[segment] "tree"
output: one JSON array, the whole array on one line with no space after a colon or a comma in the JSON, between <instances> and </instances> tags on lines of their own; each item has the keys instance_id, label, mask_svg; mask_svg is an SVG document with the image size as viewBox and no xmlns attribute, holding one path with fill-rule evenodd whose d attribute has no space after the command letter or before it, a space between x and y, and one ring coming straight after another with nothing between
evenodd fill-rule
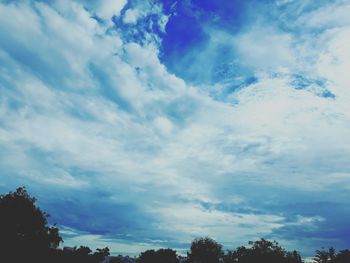
<instances>
[{"instance_id":1,"label":"tree","mask_svg":"<svg viewBox=\"0 0 350 263\"><path fill-rule=\"evenodd\" d=\"M286 263L299 263L303 262L300 255L297 251L293 250L295 251L289 252L287 252L285 258L286 256Z\"/></svg>"},{"instance_id":2,"label":"tree","mask_svg":"<svg viewBox=\"0 0 350 263\"><path fill-rule=\"evenodd\" d=\"M123 263L123 261L122 256L117 256L119 257L114 257L110 259L109 263Z\"/></svg>"},{"instance_id":3,"label":"tree","mask_svg":"<svg viewBox=\"0 0 350 263\"><path fill-rule=\"evenodd\" d=\"M204 237L206 238L198 238L192 241L190 251L188 254L188 262L191 263L219 263L223 257L224 253L222 249L222 245L218 243L214 240L208 237Z\"/></svg>"},{"instance_id":4,"label":"tree","mask_svg":"<svg viewBox=\"0 0 350 263\"><path fill-rule=\"evenodd\" d=\"M342 250L338 252L334 260L335 263L349 263L350 261L350 250L348 249L344 250Z\"/></svg>"},{"instance_id":5,"label":"tree","mask_svg":"<svg viewBox=\"0 0 350 263\"><path fill-rule=\"evenodd\" d=\"M349 263L350 261L350 250L346 249L347 250L342 250L337 253L335 249L332 247L327 250L323 249L319 250L316 250L316 254L314 258L315 262L320 263Z\"/></svg>"},{"instance_id":6,"label":"tree","mask_svg":"<svg viewBox=\"0 0 350 263\"><path fill-rule=\"evenodd\" d=\"M249 243L250 247L245 247L243 246L239 247L234 251L230 251L225 255L224 260L225 263L259 263L263 262L274 263L300 263L302 262L300 254L296 251L289 252L284 249L275 241L270 241L263 239L254 242L250 241Z\"/></svg>"},{"instance_id":7,"label":"tree","mask_svg":"<svg viewBox=\"0 0 350 263\"><path fill-rule=\"evenodd\" d=\"M327 250L323 249L319 250L316 250L316 254L314 258L314 260L318 263L327 263L334 262L334 260L336 256L336 252L334 248L332 247Z\"/></svg>"},{"instance_id":8,"label":"tree","mask_svg":"<svg viewBox=\"0 0 350 263\"><path fill-rule=\"evenodd\" d=\"M60 251L53 261L51 262L58 263L99 263L103 261L109 254L109 249L110 248L106 247L102 249L97 248L95 252L93 254L92 251L89 247L85 246L80 246L79 248L75 247L71 248L65 248L62 250L57 250L55 251Z\"/></svg>"},{"instance_id":9,"label":"tree","mask_svg":"<svg viewBox=\"0 0 350 263\"><path fill-rule=\"evenodd\" d=\"M106 247L101 249L99 248L98 247L92 256L93 260L93 261L98 263L104 260L105 258L106 257L110 255L109 249L110 248Z\"/></svg>"},{"instance_id":10,"label":"tree","mask_svg":"<svg viewBox=\"0 0 350 263\"><path fill-rule=\"evenodd\" d=\"M49 226L47 220L49 216L47 213L43 212L35 205L36 199L30 196L29 195L24 187L19 187L15 192L11 192L5 195L0 195L0 254L2 258L9 260L12 262L40 262L44 261L50 250L57 248L62 239L59 234L58 228L54 226Z\"/></svg>"},{"instance_id":11,"label":"tree","mask_svg":"<svg viewBox=\"0 0 350 263\"><path fill-rule=\"evenodd\" d=\"M156 251L154 250L148 250L144 252L142 252L137 260L138 263L179 263L178 257L177 256L176 251L175 251L171 249L160 249Z\"/></svg>"}]
</instances>

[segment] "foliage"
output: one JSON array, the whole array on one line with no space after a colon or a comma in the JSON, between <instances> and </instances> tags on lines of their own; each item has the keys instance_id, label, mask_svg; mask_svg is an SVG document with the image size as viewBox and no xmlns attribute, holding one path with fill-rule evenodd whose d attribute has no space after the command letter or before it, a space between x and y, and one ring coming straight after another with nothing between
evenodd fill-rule
<instances>
[{"instance_id":1,"label":"foliage","mask_svg":"<svg viewBox=\"0 0 350 263\"><path fill-rule=\"evenodd\" d=\"M223 250L222 249L222 245L218 243L214 240L208 237L204 237L206 238L198 238L193 241L192 242L190 251L188 254L188 263L219 263L222 258L224 254Z\"/></svg>"},{"instance_id":2,"label":"foliage","mask_svg":"<svg viewBox=\"0 0 350 263\"><path fill-rule=\"evenodd\" d=\"M78 248L67 249L65 250L58 249L59 244L63 241L59 234L57 226L48 226L48 219L49 215L36 206L36 199L30 196L24 187L19 187L15 192L11 192L5 195L0 195L0 262L22 263L26 262L45 263L49 262L60 263L100 263L109 253L109 248L97 249L93 254L90 248L82 246Z\"/></svg>"},{"instance_id":3,"label":"foliage","mask_svg":"<svg viewBox=\"0 0 350 263\"><path fill-rule=\"evenodd\" d=\"M319 250L316 250L316 254L314 258L314 261L318 263L349 263L350 261L350 250L346 249L347 250L342 250L337 253L335 249L332 247L327 250L323 249Z\"/></svg>"},{"instance_id":4,"label":"foliage","mask_svg":"<svg viewBox=\"0 0 350 263\"><path fill-rule=\"evenodd\" d=\"M93 254L90 248L85 246L80 246L78 249L77 247L71 248L65 248L62 250L56 250L56 251L55 255L51 257L51 262L58 263L98 263L104 260L105 257L109 255L109 251L108 247L101 249L97 249Z\"/></svg>"},{"instance_id":5,"label":"foliage","mask_svg":"<svg viewBox=\"0 0 350 263\"><path fill-rule=\"evenodd\" d=\"M337 253L335 259L334 258L334 263L349 263L350 261L350 250L348 249L344 249L346 250L342 250Z\"/></svg>"},{"instance_id":6,"label":"foliage","mask_svg":"<svg viewBox=\"0 0 350 263\"><path fill-rule=\"evenodd\" d=\"M289 252L284 249L275 241L270 241L263 239L254 242L250 241L249 244L252 247L245 247L243 246L239 247L234 251L229 251L224 257L224 263L259 263L263 262L276 263L301 263L302 261L299 253L295 251Z\"/></svg>"},{"instance_id":7,"label":"foliage","mask_svg":"<svg viewBox=\"0 0 350 263\"><path fill-rule=\"evenodd\" d=\"M327 250L321 249L323 250L316 250L316 254L314 258L314 260L318 263L326 263L330 262L334 260L335 256L336 253L334 247L333 249L332 247Z\"/></svg>"},{"instance_id":8,"label":"foliage","mask_svg":"<svg viewBox=\"0 0 350 263\"><path fill-rule=\"evenodd\" d=\"M122 257L120 256L116 257L115 257L110 260L109 263L123 263Z\"/></svg>"},{"instance_id":9,"label":"foliage","mask_svg":"<svg viewBox=\"0 0 350 263\"><path fill-rule=\"evenodd\" d=\"M0 249L2 257L11 259L14 262L20 262L26 260L40 261L50 249L57 248L62 241L58 229L54 226L49 226L47 220L49 216L48 214L43 212L35 205L36 199L29 196L25 188L21 187L14 192L11 192L5 195L0 195Z\"/></svg>"},{"instance_id":10,"label":"foliage","mask_svg":"<svg viewBox=\"0 0 350 263\"><path fill-rule=\"evenodd\" d=\"M139 258L137 260L138 263L165 263L163 262L170 263L178 263L179 261L177 256L176 251L175 251L171 249L160 249L156 251L154 250L148 250L140 254Z\"/></svg>"}]
</instances>

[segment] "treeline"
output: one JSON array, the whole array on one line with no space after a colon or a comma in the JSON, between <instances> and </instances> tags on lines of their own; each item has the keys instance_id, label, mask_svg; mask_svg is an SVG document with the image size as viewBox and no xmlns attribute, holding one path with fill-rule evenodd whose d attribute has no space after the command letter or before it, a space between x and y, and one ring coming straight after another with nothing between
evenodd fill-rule
<instances>
[{"instance_id":1,"label":"treeline","mask_svg":"<svg viewBox=\"0 0 350 263\"><path fill-rule=\"evenodd\" d=\"M49 215L35 205L36 199L30 196L23 186L15 191L4 195L0 195L0 262L23 263L97 263L104 261L114 263L123 263L123 257L108 257L110 254L108 247L99 249L93 251L88 247L84 246L60 249L59 246L63 241L59 233L59 229L54 225L49 227L48 220ZM275 241L270 241L263 239L253 242L249 242L248 246L241 246L234 250L230 250L224 251L222 245L208 237L196 239L192 241L190 249L186 257L179 256L175 250L170 249L148 250L142 253L136 258L131 261L138 263L266 263L299 263L303 262L298 251L288 251L283 248ZM332 248L325 250L317 250L314 258L315 262L322 263L350 263L350 250L345 250L337 252Z\"/></svg>"},{"instance_id":2,"label":"treeline","mask_svg":"<svg viewBox=\"0 0 350 263\"><path fill-rule=\"evenodd\" d=\"M210 238L206 237L204 238L199 238L192 241L190 250L187 254L187 257L182 260L176 255L176 251L169 249L151 250L141 253L137 260L137 263L178 263L182 262L189 263L302 263L303 261L298 251L288 251L283 248L275 241L270 241L263 239L249 243L247 247L243 246L239 247L235 250L228 250L224 252L221 244ZM350 263L350 250L343 250L338 252L333 248L326 250L317 250L313 261L319 263ZM120 263L123 261L116 261L112 263Z\"/></svg>"}]
</instances>

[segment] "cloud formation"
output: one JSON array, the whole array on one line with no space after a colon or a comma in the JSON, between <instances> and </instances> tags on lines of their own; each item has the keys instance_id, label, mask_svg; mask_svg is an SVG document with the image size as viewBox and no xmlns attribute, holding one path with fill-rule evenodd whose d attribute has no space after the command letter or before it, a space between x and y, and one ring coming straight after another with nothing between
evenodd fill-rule
<instances>
[{"instance_id":1,"label":"cloud formation","mask_svg":"<svg viewBox=\"0 0 350 263\"><path fill-rule=\"evenodd\" d=\"M172 63L177 63L176 76L168 66L173 56L165 52L164 47L177 6L172 4L171 15L166 4L141 1L61 1L10 1L0 4L0 144L1 190L8 191L19 185L26 185L38 198L43 207L62 228L67 244L80 244L82 239L89 241L92 247L107 243L117 252L137 253L147 247L169 246L184 250L193 237L209 235L228 246L238 245L259 237L275 238L291 249L304 246L309 252L321 245L347 246L350 242L348 221L350 214L347 204L350 175L350 131L349 49L350 22L344 12L350 7L345 1L323 2L318 4L313 1L272 1L264 8L271 11L272 18L262 11L257 19L251 19L259 3L252 2L243 9L247 20L227 22L239 24L241 29L230 30L224 24L226 12L219 13L220 19L209 19L201 29L208 36L196 42ZM206 11L203 6L199 13L189 17L202 17ZM221 21L219 27L211 21ZM327 13L340 13L331 17Z\"/></svg>"}]
</instances>

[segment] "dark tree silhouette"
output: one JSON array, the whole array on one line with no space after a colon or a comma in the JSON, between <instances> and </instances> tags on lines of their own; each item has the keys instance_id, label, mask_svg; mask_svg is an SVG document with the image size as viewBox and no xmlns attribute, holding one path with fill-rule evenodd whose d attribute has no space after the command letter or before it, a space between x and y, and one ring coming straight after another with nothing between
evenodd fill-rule
<instances>
[{"instance_id":1,"label":"dark tree silhouette","mask_svg":"<svg viewBox=\"0 0 350 263\"><path fill-rule=\"evenodd\" d=\"M214 240L208 237L204 237L206 238L198 238L193 241L192 242L191 246L190 251L188 254L188 263L219 263L223 257L224 253L222 249L222 245L218 243Z\"/></svg>"},{"instance_id":2,"label":"dark tree silhouette","mask_svg":"<svg viewBox=\"0 0 350 263\"><path fill-rule=\"evenodd\" d=\"M45 260L45 258L51 249L56 249L62 240L58 230L55 226L49 226L47 220L49 216L47 213L43 212L35 205L36 199L30 196L29 195L24 187L20 187L15 192L11 192L5 195L0 195L0 254L3 259L11 260L11 262L40 262Z\"/></svg>"},{"instance_id":3,"label":"dark tree silhouette","mask_svg":"<svg viewBox=\"0 0 350 263\"><path fill-rule=\"evenodd\" d=\"M303 262L302 257L301 259L300 253L295 250L291 252L287 252L285 256L286 260L284 261L287 263L298 263Z\"/></svg>"},{"instance_id":4,"label":"dark tree silhouette","mask_svg":"<svg viewBox=\"0 0 350 263\"><path fill-rule=\"evenodd\" d=\"M338 252L334 260L334 263L349 263L350 261L350 250L348 249L344 250L342 250Z\"/></svg>"},{"instance_id":5,"label":"dark tree silhouette","mask_svg":"<svg viewBox=\"0 0 350 263\"><path fill-rule=\"evenodd\" d=\"M104 260L105 258L106 257L110 255L109 249L110 248L106 247L101 249L97 247L96 252L93 253L92 257L94 262L100 262Z\"/></svg>"},{"instance_id":6,"label":"dark tree silhouette","mask_svg":"<svg viewBox=\"0 0 350 263\"><path fill-rule=\"evenodd\" d=\"M176 251L175 251L171 249L160 249L156 251L154 250L148 250L140 254L139 258L137 260L138 263L179 263L178 257L177 256Z\"/></svg>"},{"instance_id":7,"label":"dark tree silhouette","mask_svg":"<svg viewBox=\"0 0 350 263\"><path fill-rule=\"evenodd\" d=\"M123 261L122 256L118 256L118 257L111 258L109 262L110 263L123 263Z\"/></svg>"},{"instance_id":8,"label":"dark tree silhouette","mask_svg":"<svg viewBox=\"0 0 350 263\"><path fill-rule=\"evenodd\" d=\"M316 250L316 254L314 258L314 261L318 263L323 263L334 262L334 260L336 256L336 252L334 248L332 247L327 250L323 249L319 250Z\"/></svg>"},{"instance_id":9,"label":"dark tree silhouette","mask_svg":"<svg viewBox=\"0 0 350 263\"><path fill-rule=\"evenodd\" d=\"M327 250L323 249L319 250L316 250L316 254L314 258L314 261L318 263L349 263L350 261L350 250L346 249L347 250L342 250L337 253L335 249L332 247Z\"/></svg>"},{"instance_id":10,"label":"dark tree silhouette","mask_svg":"<svg viewBox=\"0 0 350 263\"><path fill-rule=\"evenodd\" d=\"M5 195L0 195L0 262L22 263L26 262L45 263L100 263L105 257L109 255L109 251L108 247L101 249L97 249L93 254L89 247L82 246L69 249L58 249L59 244L63 241L59 234L58 228L48 225L48 219L49 215L36 206L36 199L30 196L24 187L19 187L15 192L11 192Z\"/></svg>"},{"instance_id":11,"label":"dark tree silhouette","mask_svg":"<svg viewBox=\"0 0 350 263\"><path fill-rule=\"evenodd\" d=\"M109 251L108 247L101 249L97 249L93 254L92 251L89 247L84 246L80 246L78 249L77 247L71 248L64 248L63 250L59 250L55 251L58 252L52 261L52 262L56 263L99 263L103 261L105 257L109 255Z\"/></svg>"},{"instance_id":12,"label":"dark tree silhouette","mask_svg":"<svg viewBox=\"0 0 350 263\"><path fill-rule=\"evenodd\" d=\"M275 241L270 241L262 239L254 242L250 241L249 244L252 247L245 247L243 246L239 247L234 251L230 251L225 255L224 260L225 263L259 263L263 262L274 263L300 263L302 262L300 254L296 251L288 252L284 249Z\"/></svg>"}]
</instances>

